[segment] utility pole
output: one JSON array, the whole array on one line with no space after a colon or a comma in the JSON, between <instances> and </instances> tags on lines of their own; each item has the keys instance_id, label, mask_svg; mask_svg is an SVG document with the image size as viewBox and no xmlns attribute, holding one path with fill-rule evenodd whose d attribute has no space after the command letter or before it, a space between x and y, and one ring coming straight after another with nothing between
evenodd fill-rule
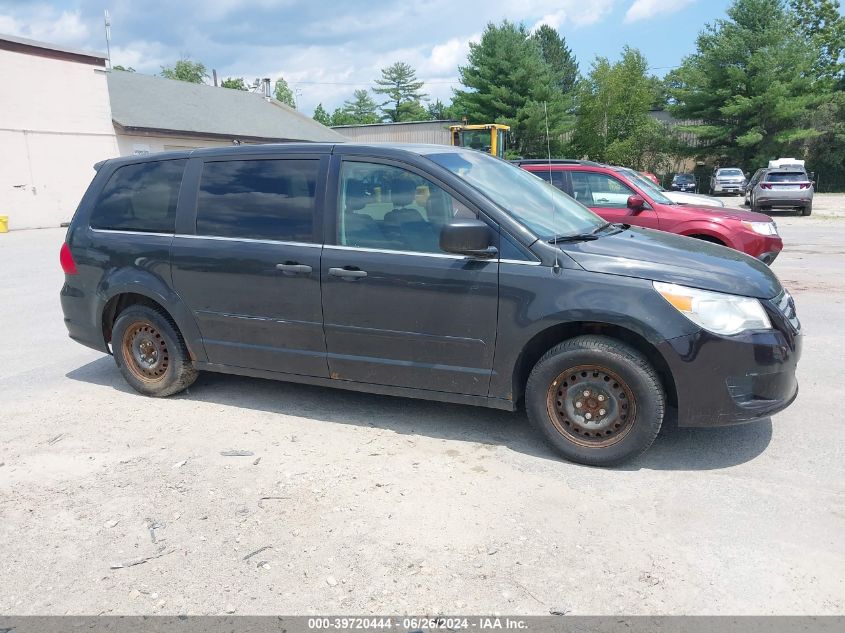
<instances>
[{"instance_id":1,"label":"utility pole","mask_svg":"<svg viewBox=\"0 0 845 633\"><path fill-rule=\"evenodd\" d=\"M110 71L112 67L110 53L110 30L111 26L110 19L110 15L108 9L104 9L104 22L107 51L108 67Z\"/></svg>"}]
</instances>

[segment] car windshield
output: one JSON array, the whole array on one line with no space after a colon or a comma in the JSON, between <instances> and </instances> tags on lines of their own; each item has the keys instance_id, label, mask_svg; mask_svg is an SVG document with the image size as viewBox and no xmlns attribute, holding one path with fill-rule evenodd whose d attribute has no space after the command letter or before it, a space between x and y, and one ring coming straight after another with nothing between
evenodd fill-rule
<instances>
[{"instance_id":1,"label":"car windshield","mask_svg":"<svg viewBox=\"0 0 845 633\"><path fill-rule=\"evenodd\" d=\"M674 177L674 181L677 183L694 183L694 177L689 174L676 174Z\"/></svg>"},{"instance_id":2,"label":"car windshield","mask_svg":"<svg viewBox=\"0 0 845 633\"><path fill-rule=\"evenodd\" d=\"M644 176L632 169L626 168L620 168L616 170L627 177L643 190L655 203L671 205L675 203L663 194L664 189L656 184L648 178Z\"/></svg>"},{"instance_id":3,"label":"car windshield","mask_svg":"<svg viewBox=\"0 0 845 633\"><path fill-rule=\"evenodd\" d=\"M482 193L542 239L591 233L606 224L604 220L563 192L534 175L499 159L477 152L466 151L462 152L450 151L439 153L429 153L426 157L462 178Z\"/></svg>"},{"instance_id":4,"label":"car windshield","mask_svg":"<svg viewBox=\"0 0 845 633\"><path fill-rule=\"evenodd\" d=\"M717 173L717 177L741 177L745 174L739 169L729 168L731 169L720 169Z\"/></svg>"}]
</instances>

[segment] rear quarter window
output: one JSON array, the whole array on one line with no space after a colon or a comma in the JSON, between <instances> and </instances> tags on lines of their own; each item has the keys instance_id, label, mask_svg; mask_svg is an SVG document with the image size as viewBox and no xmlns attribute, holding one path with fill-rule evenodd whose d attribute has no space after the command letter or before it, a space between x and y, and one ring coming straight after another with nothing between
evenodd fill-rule
<instances>
[{"instance_id":1,"label":"rear quarter window","mask_svg":"<svg viewBox=\"0 0 845 633\"><path fill-rule=\"evenodd\" d=\"M91 213L90 225L93 229L165 233L174 234L177 202L186 160L153 161L121 166L111 175Z\"/></svg>"}]
</instances>

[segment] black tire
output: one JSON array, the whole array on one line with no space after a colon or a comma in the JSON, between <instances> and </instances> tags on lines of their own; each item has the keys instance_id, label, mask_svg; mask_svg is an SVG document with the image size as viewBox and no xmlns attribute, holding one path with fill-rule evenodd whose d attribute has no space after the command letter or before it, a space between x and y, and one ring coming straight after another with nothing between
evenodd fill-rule
<instances>
[{"instance_id":1,"label":"black tire","mask_svg":"<svg viewBox=\"0 0 845 633\"><path fill-rule=\"evenodd\" d=\"M618 464L642 453L650 447L660 430L665 410L665 393L655 370L639 352L616 339L600 336L585 335L568 340L550 349L535 365L527 382L525 400L528 417L557 451L570 461L593 466L608 466ZM595 421L586 421L590 411L594 411Z\"/></svg>"},{"instance_id":2,"label":"black tire","mask_svg":"<svg viewBox=\"0 0 845 633\"><path fill-rule=\"evenodd\" d=\"M112 347L116 363L126 381L138 392L147 396L164 397L177 393L188 387L196 380L198 373L191 363L185 343L174 322L166 313L147 306L133 305L122 311L114 323L112 335Z\"/></svg>"},{"instance_id":3,"label":"black tire","mask_svg":"<svg viewBox=\"0 0 845 633\"><path fill-rule=\"evenodd\" d=\"M805 205L801 210L801 215L803 216L807 216L811 215L812 211L812 203Z\"/></svg>"}]
</instances>

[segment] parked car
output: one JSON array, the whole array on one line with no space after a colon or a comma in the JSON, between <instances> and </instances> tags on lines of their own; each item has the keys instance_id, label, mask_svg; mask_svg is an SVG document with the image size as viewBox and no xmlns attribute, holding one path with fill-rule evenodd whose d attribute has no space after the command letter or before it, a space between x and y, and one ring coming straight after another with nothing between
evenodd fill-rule
<instances>
[{"instance_id":1,"label":"parked car","mask_svg":"<svg viewBox=\"0 0 845 633\"><path fill-rule=\"evenodd\" d=\"M546 180L577 200L608 221L618 222L675 233L716 243L736 249L771 264L782 250L783 244L773 220L765 215L737 209L718 209L711 207L677 204L668 199L658 187L628 168L606 166L591 161L521 161L520 166Z\"/></svg>"},{"instance_id":2,"label":"parked car","mask_svg":"<svg viewBox=\"0 0 845 633\"><path fill-rule=\"evenodd\" d=\"M673 176L670 188L673 190L683 192L695 193L697 189L697 183L694 175L687 173L678 173Z\"/></svg>"},{"instance_id":3,"label":"parked car","mask_svg":"<svg viewBox=\"0 0 845 633\"><path fill-rule=\"evenodd\" d=\"M749 181L745 191L745 203L755 212L785 208L796 209L804 216L809 216L812 212L812 206L814 194L814 183L803 168L797 167L781 167L769 169L758 169Z\"/></svg>"},{"instance_id":4,"label":"parked car","mask_svg":"<svg viewBox=\"0 0 845 633\"><path fill-rule=\"evenodd\" d=\"M795 373L802 341L792 298L767 266L736 251L684 237L607 222L556 189L505 161L471 150L433 145L359 145L348 143L266 145L214 148L111 159L101 164L72 219L59 257L65 274L61 303L70 338L113 356L126 381L141 394L166 397L189 387L203 370L511 410L524 402L530 419L563 457L598 466L620 462L645 450L658 434L667 407L676 408L681 426L725 425L766 417L788 406L798 393Z\"/></svg>"},{"instance_id":5,"label":"parked car","mask_svg":"<svg viewBox=\"0 0 845 633\"><path fill-rule=\"evenodd\" d=\"M732 167L730 168L715 168L711 177L709 189L709 195L731 194L742 195L745 187L745 176L743 171L738 168Z\"/></svg>"},{"instance_id":6,"label":"parked car","mask_svg":"<svg viewBox=\"0 0 845 633\"><path fill-rule=\"evenodd\" d=\"M658 177L654 174L652 172L644 171L643 172L639 172L653 183L658 186L660 186L660 181Z\"/></svg>"},{"instance_id":7,"label":"parked car","mask_svg":"<svg viewBox=\"0 0 845 633\"><path fill-rule=\"evenodd\" d=\"M719 198L700 194L669 190L664 189L662 186L656 185L650 180L644 177L641 173L629 168L615 168L619 171L626 174L630 178L639 181L643 181L646 187L656 187L665 197L678 204L724 208L725 204L723 200Z\"/></svg>"}]
</instances>

